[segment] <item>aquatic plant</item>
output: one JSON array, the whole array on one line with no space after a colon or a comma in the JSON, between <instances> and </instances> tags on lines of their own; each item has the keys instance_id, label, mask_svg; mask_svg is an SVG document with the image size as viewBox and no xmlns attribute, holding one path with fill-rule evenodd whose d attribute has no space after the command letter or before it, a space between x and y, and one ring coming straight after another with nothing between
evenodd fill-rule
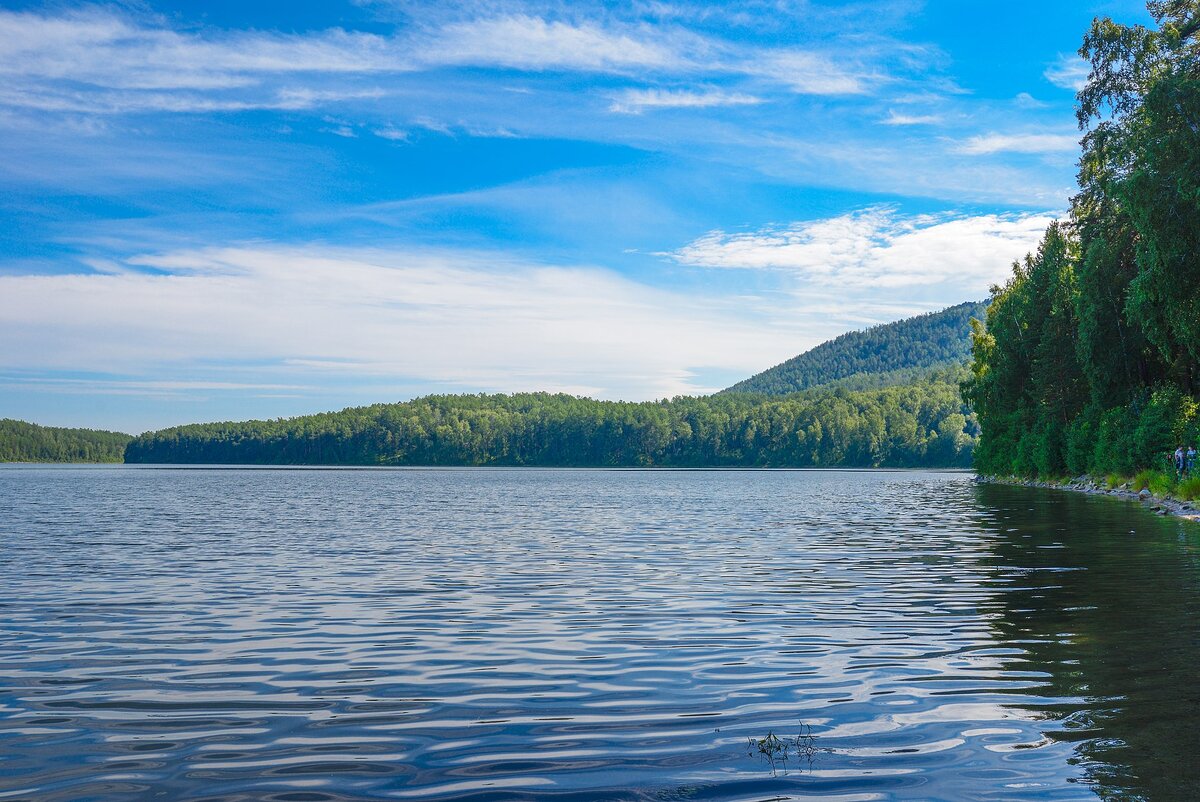
<instances>
[{"instance_id":1,"label":"aquatic plant","mask_svg":"<svg viewBox=\"0 0 1200 802\"><path fill-rule=\"evenodd\" d=\"M800 722L800 732L796 735L781 739L771 731L761 739L748 738L748 749L751 756L756 755L768 763L774 777L782 770L786 774L787 761L794 751L796 758L807 760L810 766L817 753L816 738L812 733L810 725Z\"/></svg>"}]
</instances>

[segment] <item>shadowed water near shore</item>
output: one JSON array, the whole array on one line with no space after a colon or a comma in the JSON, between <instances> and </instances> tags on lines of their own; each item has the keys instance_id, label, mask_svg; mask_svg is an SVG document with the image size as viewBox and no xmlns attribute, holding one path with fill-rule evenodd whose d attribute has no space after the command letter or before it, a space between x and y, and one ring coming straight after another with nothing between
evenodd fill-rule
<instances>
[{"instance_id":1,"label":"shadowed water near shore","mask_svg":"<svg viewBox=\"0 0 1200 802\"><path fill-rule=\"evenodd\" d=\"M1200 795L1200 769L1195 758L1200 751L1200 689L1194 680L1200 656L1200 525L1153 516L1138 503L1066 492L984 485L975 490L985 524L1004 534L993 542L999 582L1006 583L1003 614L997 619L997 636L1026 650L1029 662L1050 675L1045 694L1057 700L1041 708L1044 714L1063 728L1050 737L1075 743L1083 775L1110 799L1193 799Z\"/></svg>"},{"instance_id":2,"label":"shadowed water near shore","mask_svg":"<svg viewBox=\"0 0 1200 802\"><path fill-rule=\"evenodd\" d=\"M1199 660L1200 528L1109 499L973 483L963 474L810 472L704 473L505 470L307 471L0 468L0 799L336 800L341 799L1086 799L1189 798L1197 789L1194 669ZM770 737L808 747L776 765L753 747Z\"/></svg>"}]
</instances>

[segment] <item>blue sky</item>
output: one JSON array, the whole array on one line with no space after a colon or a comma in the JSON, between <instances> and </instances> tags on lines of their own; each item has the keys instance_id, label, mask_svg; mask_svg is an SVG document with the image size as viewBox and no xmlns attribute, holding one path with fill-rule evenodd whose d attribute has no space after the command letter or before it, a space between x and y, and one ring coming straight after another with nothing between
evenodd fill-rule
<instances>
[{"instance_id":1,"label":"blue sky","mask_svg":"<svg viewBox=\"0 0 1200 802\"><path fill-rule=\"evenodd\" d=\"M251 4L220 2L4 3L0 15L0 417L138 431L182 422L284 416L440 392L547 390L637 400L716 390L844 331L984 296L1069 202L1078 148L1072 96L1085 73L1075 51L1092 16L1146 21L1142 2L788 1L735 3L378 2Z\"/></svg>"}]
</instances>

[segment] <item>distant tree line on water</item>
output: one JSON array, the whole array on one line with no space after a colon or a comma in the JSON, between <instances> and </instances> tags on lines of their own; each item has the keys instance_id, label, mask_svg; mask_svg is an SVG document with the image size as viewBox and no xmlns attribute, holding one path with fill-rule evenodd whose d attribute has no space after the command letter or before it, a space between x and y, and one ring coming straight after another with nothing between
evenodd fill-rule
<instances>
[{"instance_id":1,"label":"distant tree line on water","mask_svg":"<svg viewBox=\"0 0 1200 802\"><path fill-rule=\"evenodd\" d=\"M733 394L638 403L600 401L560 394L442 395L288 419L189 425L144 434L129 442L124 459L133 463L664 467L969 467L977 429L972 416L964 408L956 381L935 378L906 385L858 392L838 388L785 396Z\"/></svg>"},{"instance_id":2,"label":"distant tree line on water","mask_svg":"<svg viewBox=\"0 0 1200 802\"><path fill-rule=\"evenodd\" d=\"M11 419L0 419L0 462L122 462L126 445L132 440L130 435L121 433L83 429L48 427Z\"/></svg>"},{"instance_id":3,"label":"distant tree line on water","mask_svg":"<svg viewBox=\"0 0 1200 802\"><path fill-rule=\"evenodd\" d=\"M1200 1L1166 0L1147 4L1157 27L1123 26L1106 19L1095 20L1080 52L1091 61L1091 77L1079 94L1077 114L1084 133L1078 192L1067 220L1051 225L1037 253L1014 266L1013 276L994 292L985 323L974 333L972 373L963 390L981 420L982 432L976 463L981 473L1053 476L1084 473L1128 475L1141 468L1161 468L1178 445L1194 445L1200 436L1197 412L1200 393Z\"/></svg>"}]
</instances>

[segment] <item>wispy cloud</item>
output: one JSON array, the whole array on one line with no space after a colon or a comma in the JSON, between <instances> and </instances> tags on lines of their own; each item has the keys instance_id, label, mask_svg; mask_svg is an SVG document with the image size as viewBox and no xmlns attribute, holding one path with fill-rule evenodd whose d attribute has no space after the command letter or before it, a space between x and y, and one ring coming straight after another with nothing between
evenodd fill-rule
<instances>
[{"instance_id":1,"label":"wispy cloud","mask_svg":"<svg viewBox=\"0 0 1200 802\"><path fill-rule=\"evenodd\" d=\"M848 69L837 64L830 57L820 53L798 51L763 52L747 62L742 69L747 73L779 82L798 94L817 95L856 95L866 93L872 80L878 81L880 76L869 77L861 71Z\"/></svg>"},{"instance_id":2,"label":"wispy cloud","mask_svg":"<svg viewBox=\"0 0 1200 802\"><path fill-rule=\"evenodd\" d=\"M891 109L888 116L881 121L884 125L897 126L935 125L942 123L942 118L938 115L914 115L899 113Z\"/></svg>"},{"instance_id":3,"label":"wispy cloud","mask_svg":"<svg viewBox=\"0 0 1200 802\"><path fill-rule=\"evenodd\" d=\"M649 89L628 89L613 96L609 111L635 114L654 109L705 108L725 106L754 105L762 103L763 99L753 95L712 90L697 91Z\"/></svg>"},{"instance_id":4,"label":"wispy cloud","mask_svg":"<svg viewBox=\"0 0 1200 802\"><path fill-rule=\"evenodd\" d=\"M255 75L267 73L353 73L407 69L409 64L390 39L372 34L332 30L302 35L240 31L210 37L176 32L166 27L142 25L99 8L54 17L30 12L0 11L0 75L73 80L108 88L147 90L193 89L204 90L236 88L253 84Z\"/></svg>"},{"instance_id":5,"label":"wispy cloud","mask_svg":"<svg viewBox=\"0 0 1200 802\"><path fill-rule=\"evenodd\" d=\"M103 8L88 8L55 16L30 12L0 11L0 104L43 111L110 113L150 110L172 112L234 111L251 108L299 109L350 98L379 96L380 89L342 84L334 87L287 84L312 75L364 75L404 71L414 68L396 41L373 34L332 30L301 34L248 31L218 31L205 34L177 32L155 21L139 21Z\"/></svg>"},{"instance_id":6,"label":"wispy cloud","mask_svg":"<svg viewBox=\"0 0 1200 802\"><path fill-rule=\"evenodd\" d=\"M417 59L428 64L500 66L524 70L561 69L620 72L632 69L678 70L693 64L693 59L679 47L643 32L611 30L594 23L570 23L562 21L549 21L537 16L516 15L449 24L418 50ZM701 41L691 36L693 46L703 47Z\"/></svg>"},{"instance_id":7,"label":"wispy cloud","mask_svg":"<svg viewBox=\"0 0 1200 802\"><path fill-rule=\"evenodd\" d=\"M1004 276L1013 260L1034 249L1053 216L1046 214L959 216L949 215L900 216L890 209L877 207L846 215L741 233L712 232L667 255L681 264L712 268L786 271L817 285L833 287L911 287L951 281L974 289L975 294Z\"/></svg>"},{"instance_id":8,"label":"wispy cloud","mask_svg":"<svg viewBox=\"0 0 1200 802\"><path fill-rule=\"evenodd\" d=\"M1048 107L1049 104L1036 98L1027 92L1021 92L1016 95L1014 99L1015 105L1023 109L1040 109Z\"/></svg>"},{"instance_id":9,"label":"wispy cloud","mask_svg":"<svg viewBox=\"0 0 1200 802\"><path fill-rule=\"evenodd\" d=\"M384 126L384 127L373 129L372 133L377 136L386 140L403 142L410 140L410 135L408 131L394 126Z\"/></svg>"},{"instance_id":10,"label":"wispy cloud","mask_svg":"<svg viewBox=\"0 0 1200 802\"><path fill-rule=\"evenodd\" d=\"M864 94L880 77L876 72L817 51L792 48L762 48L698 33L676 25L616 21L610 14L594 19L562 19L525 13L455 19L433 26L417 26L384 34L332 29L296 33L214 29L174 30L161 18L93 6L67 12L0 11L0 106L41 111L105 114L151 111L174 112L215 112L254 109L305 109L344 101L385 96L403 74L458 67L477 67L539 73L562 71L621 75L695 77L722 76L767 83L790 92L817 95ZM745 102L751 92L726 92L726 103Z\"/></svg>"},{"instance_id":11,"label":"wispy cloud","mask_svg":"<svg viewBox=\"0 0 1200 802\"><path fill-rule=\"evenodd\" d=\"M329 372L355 377L410 377L477 390L565 389L611 397L649 398L716 389L695 384L696 371L748 372L762 361L789 356L779 341L780 329L769 330L737 304L651 288L602 269L523 263L495 254L251 246L162 253L123 260L128 269L101 274L0 276L0 370L83 370L113 374L142 375L228 360L286 367L299 382L264 381L270 370L262 369L258 389L291 389L292 385L327 384ZM155 384L132 389L159 391L181 387Z\"/></svg>"},{"instance_id":12,"label":"wispy cloud","mask_svg":"<svg viewBox=\"0 0 1200 802\"><path fill-rule=\"evenodd\" d=\"M1086 84L1090 71L1090 64L1077 55L1060 55L1057 61L1047 67L1043 74L1046 79L1058 87L1075 91L1081 90Z\"/></svg>"},{"instance_id":13,"label":"wispy cloud","mask_svg":"<svg viewBox=\"0 0 1200 802\"><path fill-rule=\"evenodd\" d=\"M958 146L958 152L969 155L984 155L1000 153L1049 154L1056 153L1067 153L1079 150L1079 136L1072 134L1038 134L1032 133L1010 134L990 133L969 138Z\"/></svg>"}]
</instances>

